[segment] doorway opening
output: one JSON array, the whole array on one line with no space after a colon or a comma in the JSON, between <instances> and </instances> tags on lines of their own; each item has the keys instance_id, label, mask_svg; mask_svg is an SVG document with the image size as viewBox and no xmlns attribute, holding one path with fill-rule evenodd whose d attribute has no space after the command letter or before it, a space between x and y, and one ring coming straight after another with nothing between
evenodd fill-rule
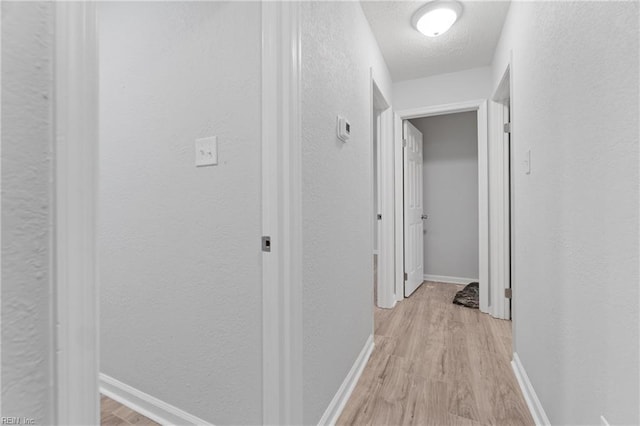
<instances>
[{"instance_id":1,"label":"doorway opening","mask_svg":"<svg viewBox=\"0 0 640 426\"><path fill-rule=\"evenodd\" d=\"M298 28L296 3L282 3L259 6L239 3L220 12L218 5L201 3L175 13L173 5L99 5L88 2L56 2L56 168L56 277L54 382L56 424L98 424L100 416L99 390L161 424L209 424L200 418L240 413L247 423L297 423L283 418L298 418L297 388L302 385L295 354L301 353L301 321L292 308L300 305L297 291L300 273L300 171L298 91L299 60L283 61L299 52L297 30L282 32L282 28ZM247 345L263 349L225 356L216 350L224 345L201 336L212 324L223 328L224 317L247 332L224 334L239 341L226 346ZM214 395L191 399L185 393L211 392L241 392L251 408L238 410ZM207 36L213 27L242 45L242 58L224 48L225 38ZM194 356L201 352L216 360L210 373L203 376ZM253 31L235 37L234 22L226 13L244 17ZM105 276L135 266L143 273L126 275L130 285L114 292L124 281ZM254 384L250 386L228 375L227 371L244 371ZM123 358L121 339L125 330L134 344ZM172 212L176 220L138 237ZM168 351L165 341L179 348L182 338L189 342L191 351ZM148 54L155 64L172 63L149 77ZM125 216L132 219L127 227L105 222ZM104 245L113 243L110 269L105 261ZM174 50L176 44L187 40L202 47ZM216 51L214 64L210 66L211 56L198 54L202 49ZM151 208L134 211L131 207L146 200ZM212 25L182 25L188 19L198 23L215 20ZM137 414L121 410L119 414L133 421ZM113 173L115 167L127 167L130 174ZM234 241L230 244L221 243L216 233ZM216 147L219 151L218 164L211 164ZM121 256L124 249L137 250L135 255ZM108 25L102 25L107 17L105 8L112 8ZM208 159L208 166L196 163L201 155ZM155 19L135 20L136 15L148 17L152 11ZM105 102L110 102L109 117L104 118ZM167 208L167 203L182 200L178 207ZM107 206L112 209L109 215L97 214ZM242 267L232 267L234 259L244 261ZM115 194L106 201L104 188ZM280 243L264 245L264 237ZM242 99L242 103L223 102L227 99ZM245 121L248 106L253 120ZM176 374L167 371L173 367L183 370ZM115 98L130 93L125 102ZM172 354L181 360L176 363L168 358ZM163 322L179 315L180 321ZM186 392L175 389L187 383ZM223 401L217 408L209 401ZM148 25L140 32L140 21ZM180 271L192 275L178 277Z\"/></svg>"},{"instance_id":2,"label":"doorway opening","mask_svg":"<svg viewBox=\"0 0 640 426\"><path fill-rule=\"evenodd\" d=\"M405 253L405 269L407 276L405 283L404 296L408 297L425 281L465 285L478 281L479 272L478 169L478 151L477 112L469 111L404 120L405 150L404 163Z\"/></svg>"},{"instance_id":3,"label":"doorway opening","mask_svg":"<svg viewBox=\"0 0 640 426\"><path fill-rule=\"evenodd\" d=\"M399 277L405 298L419 287L426 278L436 281L468 284L473 281L479 282L479 303L481 312L487 312L489 277L488 235L489 231L488 214L487 102L483 100L466 102L402 111L397 112L396 126L403 130L396 133L397 142L395 178L396 188L400 187L401 191L396 191L396 219L395 245L396 254L396 267L405 272ZM476 134L476 145L468 154L476 157L474 167L464 172L475 174L475 189L467 198L477 196L471 208L477 212L475 224L460 235L476 234L471 243L467 242L462 245L475 245L465 256L474 258L467 262L470 266L465 272L454 274L444 269L438 275L437 270L424 271L425 261L424 224L435 219L429 212L424 210L423 197L423 160L422 134L414 124L424 120L445 116L455 117L459 113L467 113L467 117L476 120L471 123L471 132ZM434 182L437 188L442 188L443 198L432 207L445 210L437 215L446 222L461 213L454 208L448 211L442 204L447 202L447 198L461 195L447 190L447 184L460 176L447 177L445 172L440 178L443 182ZM454 263L459 254L459 250L452 248L453 253ZM432 228L433 237L438 237L437 228ZM445 151L453 147L445 145ZM467 181L466 189L468 193L469 185ZM471 223L468 217L466 223Z\"/></svg>"}]
</instances>

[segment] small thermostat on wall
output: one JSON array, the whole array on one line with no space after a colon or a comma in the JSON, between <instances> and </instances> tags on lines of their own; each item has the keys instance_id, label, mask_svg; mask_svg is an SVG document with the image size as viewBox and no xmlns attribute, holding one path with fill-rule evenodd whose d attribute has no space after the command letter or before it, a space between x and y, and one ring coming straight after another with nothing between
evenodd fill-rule
<instances>
[{"instance_id":1,"label":"small thermostat on wall","mask_svg":"<svg viewBox=\"0 0 640 426\"><path fill-rule=\"evenodd\" d=\"M344 118L338 115L337 120L337 134L338 138L344 142L346 142L349 140L351 131L351 126L349 122Z\"/></svg>"}]
</instances>

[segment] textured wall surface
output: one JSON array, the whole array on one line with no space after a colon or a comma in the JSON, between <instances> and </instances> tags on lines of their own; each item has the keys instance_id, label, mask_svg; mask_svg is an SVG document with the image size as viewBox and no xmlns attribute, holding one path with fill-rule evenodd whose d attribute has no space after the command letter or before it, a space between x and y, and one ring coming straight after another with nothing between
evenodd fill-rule
<instances>
[{"instance_id":1,"label":"textured wall surface","mask_svg":"<svg viewBox=\"0 0 640 426\"><path fill-rule=\"evenodd\" d=\"M52 65L53 51L53 4L29 2L2 2L2 157L1 161L2 203L1 227L2 237L2 308L2 415L34 418L38 424L51 424L50 364L50 325L51 243L52 197L51 193L53 116L51 110L53 79Z\"/></svg>"},{"instance_id":2,"label":"textured wall surface","mask_svg":"<svg viewBox=\"0 0 640 426\"><path fill-rule=\"evenodd\" d=\"M484 67L463 71L437 75L420 79L401 81L393 84L394 111L407 109L447 104L458 102L489 98L491 94L491 85L492 71L490 67Z\"/></svg>"},{"instance_id":3,"label":"textured wall surface","mask_svg":"<svg viewBox=\"0 0 640 426\"><path fill-rule=\"evenodd\" d=\"M638 2L564 2L524 3L516 2L512 5L494 61L494 85L498 82L513 49L513 145L515 152L515 211L514 316L516 349L552 424L599 424L599 416L604 415L611 424L639 424L639 298L638 197L639 181ZM532 172L527 176L523 169L524 154L530 149Z\"/></svg>"},{"instance_id":4,"label":"textured wall surface","mask_svg":"<svg viewBox=\"0 0 640 426\"><path fill-rule=\"evenodd\" d=\"M370 66L384 95L390 100L390 79L360 6L354 2L302 2L302 71L303 199L303 330L304 424L317 424L373 330L372 195L372 166ZM336 117L338 113L348 119L352 126L351 138L346 144L336 138Z\"/></svg>"},{"instance_id":5,"label":"textured wall surface","mask_svg":"<svg viewBox=\"0 0 640 426\"><path fill-rule=\"evenodd\" d=\"M425 221L424 248L424 274L478 279L478 158L477 113L469 112L436 116L410 120L423 134L423 186L424 212L430 217Z\"/></svg>"},{"instance_id":6,"label":"textured wall surface","mask_svg":"<svg viewBox=\"0 0 640 426\"><path fill-rule=\"evenodd\" d=\"M101 370L108 375L214 424L260 424L262 416L262 316L260 235L261 223L261 94L261 6L257 3L237 2L195 2L149 3L107 3L100 7L101 48L100 265L101 293ZM220 164L212 167L194 168L194 139L217 134Z\"/></svg>"}]
</instances>

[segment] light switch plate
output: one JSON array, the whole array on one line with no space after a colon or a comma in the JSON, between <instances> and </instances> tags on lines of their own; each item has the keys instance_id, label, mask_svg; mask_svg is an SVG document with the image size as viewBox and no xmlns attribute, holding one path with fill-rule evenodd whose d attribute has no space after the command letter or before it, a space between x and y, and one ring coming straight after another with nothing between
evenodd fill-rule
<instances>
[{"instance_id":1,"label":"light switch plate","mask_svg":"<svg viewBox=\"0 0 640 426\"><path fill-rule=\"evenodd\" d=\"M209 166L218 164L217 151L217 135L212 137L203 138L195 140L195 163L196 167Z\"/></svg>"}]
</instances>

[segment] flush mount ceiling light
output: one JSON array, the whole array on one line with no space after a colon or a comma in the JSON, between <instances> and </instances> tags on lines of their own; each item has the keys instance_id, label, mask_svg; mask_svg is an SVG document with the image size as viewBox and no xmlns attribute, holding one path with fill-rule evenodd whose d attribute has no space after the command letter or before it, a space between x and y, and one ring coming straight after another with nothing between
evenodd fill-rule
<instances>
[{"instance_id":1,"label":"flush mount ceiling light","mask_svg":"<svg viewBox=\"0 0 640 426\"><path fill-rule=\"evenodd\" d=\"M462 6L459 2L452 0L436 0L426 4L416 11L412 18L412 25L420 32L426 36L431 37L436 37L444 33L449 30L451 26L455 23L462 13Z\"/></svg>"}]
</instances>

